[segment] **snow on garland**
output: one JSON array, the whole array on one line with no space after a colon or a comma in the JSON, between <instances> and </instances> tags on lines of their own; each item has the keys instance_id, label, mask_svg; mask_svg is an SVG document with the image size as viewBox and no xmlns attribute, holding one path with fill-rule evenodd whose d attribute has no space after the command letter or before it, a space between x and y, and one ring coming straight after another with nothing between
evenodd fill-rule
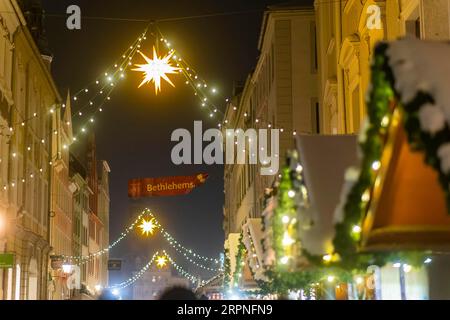
<instances>
[{"instance_id":1,"label":"snow on garland","mask_svg":"<svg viewBox=\"0 0 450 320\"><path fill-rule=\"evenodd\" d=\"M390 44L386 51L393 77L396 94L402 103L404 110L408 113L406 118L405 127L407 131L410 143L418 150L425 151L426 162L438 171L440 182L446 194L448 207L450 212L450 82L450 43L446 42L426 41L414 39L404 39Z\"/></svg>"}]
</instances>

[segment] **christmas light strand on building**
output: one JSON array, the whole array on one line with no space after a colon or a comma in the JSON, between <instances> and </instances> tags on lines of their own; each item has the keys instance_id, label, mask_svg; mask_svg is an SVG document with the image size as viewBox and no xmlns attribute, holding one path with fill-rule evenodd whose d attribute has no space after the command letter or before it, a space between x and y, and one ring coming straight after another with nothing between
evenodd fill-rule
<instances>
[{"instance_id":1,"label":"christmas light strand on building","mask_svg":"<svg viewBox=\"0 0 450 320\"><path fill-rule=\"evenodd\" d=\"M74 114L79 118L86 118L84 122L80 127L79 131L74 136L74 142L77 141L77 137L86 134L89 125L92 125L95 121L95 115L104 111L104 105L111 101L111 95L120 82L126 78L127 71L133 64L133 60L138 52L139 53L143 43L147 38L149 28L148 26L145 30L124 53L119 60L110 67L103 73L96 77L96 79L83 89L79 90L73 97L74 104L84 100L84 104L77 110L74 108L75 112Z\"/></svg>"},{"instance_id":2,"label":"christmas light strand on building","mask_svg":"<svg viewBox=\"0 0 450 320\"><path fill-rule=\"evenodd\" d=\"M19 184L24 184L38 177L47 175L49 167L53 165L54 161L58 159L59 155L58 154L46 160L46 165L42 165L39 167L33 168L27 167L25 173L20 174L15 178L10 178L9 181L4 181L1 187L3 191L7 191L9 188L13 189L19 186ZM21 146L20 148L16 147L10 147L8 160L10 164L21 159L26 159L34 150L32 146L38 144L45 145L52 141L52 136L58 134L57 130L53 130L43 137L33 133L35 135L32 142ZM2 132L0 134L7 137L9 146L16 144L10 141L15 139L15 133L21 130L29 131L24 122L19 122L10 127L1 127ZM51 108L49 114L53 114L55 109ZM16 108L18 116L20 116L20 112ZM7 133L6 134L2 131L6 129ZM0 163L4 160L0 157Z\"/></svg>"},{"instance_id":3,"label":"christmas light strand on building","mask_svg":"<svg viewBox=\"0 0 450 320\"><path fill-rule=\"evenodd\" d=\"M2 185L2 189L0 190L6 191L19 187L19 184L24 184L42 176L43 176L47 175L48 171L47 169L46 171L47 166L45 166L38 169L29 170L28 172L21 177L19 177L16 179L11 179L8 183L8 181ZM49 164L51 166L56 158L56 157L52 159L50 159ZM2 161L2 159L0 159L0 164Z\"/></svg>"},{"instance_id":4,"label":"christmas light strand on building","mask_svg":"<svg viewBox=\"0 0 450 320\"><path fill-rule=\"evenodd\" d=\"M147 37L149 26L144 31L123 54L120 59L99 76L95 80L73 95L72 100L74 115L80 118L87 116L85 122L81 125L78 133L74 134L72 143L77 141L79 136L86 133L88 125L95 123L95 115L99 112L103 112L103 106L111 100L111 95L119 82L125 78L127 69L132 66L134 57L139 51L143 42ZM16 125L25 126L27 122L39 118L43 114L34 113L33 116L18 122ZM65 108L66 104L62 104L50 109L49 115L54 114L59 108ZM84 99L87 101L77 110L75 105ZM92 112L84 112L88 109L92 109ZM12 128L9 129L12 133Z\"/></svg>"},{"instance_id":5,"label":"christmas light strand on building","mask_svg":"<svg viewBox=\"0 0 450 320\"><path fill-rule=\"evenodd\" d=\"M118 59L111 68L110 66L105 73L106 80L104 82L101 75L97 77L94 81L85 86L73 95L73 102L76 103L85 97L89 98L87 103L83 105L83 110L77 110L77 114L80 116L84 115L82 111L87 107L94 105L95 98L102 95L108 87L115 87L115 81L118 80L124 79L127 70L132 64L135 54L139 52L142 42L147 39L147 35L149 27L147 27L144 31L121 56L121 59ZM54 114L58 109L65 108L66 104L62 104L51 108L42 113L35 112L28 117L22 116L19 112L18 114L22 119L13 124L9 130L12 131L13 126L24 126L29 122L41 117ZM91 92L96 94L90 96ZM96 89L91 88L95 85Z\"/></svg>"},{"instance_id":6,"label":"christmas light strand on building","mask_svg":"<svg viewBox=\"0 0 450 320\"><path fill-rule=\"evenodd\" d=\"M73 95L73 100L76 104L84 99L89 102L83 105L83 107L89 106L93 96L94 97L102 94L101 90L107 87L115 87L116 82L125 78L127 69L133 65L133 60L135 56L140 50L145 39L146 41L149 30L149 25L145 29L115 62L103 72L96 77L94 81L85 86Z\"/></svg>"},{"instance_id":7,"label":"christmas light strand on building","mask_svg":"<svg viewBox=\"0 0 450 320\"><path fill-rule=\"evenodd\" d=\"M87 114L88 116L84 123L80 127L79 132L73 135L73 141L66 145L61 146L64 149L68 149L72 143L76 142L82 134L86 134L88 130L88 126L94 123L96 114L103 111L103 107L107 102L111 100L111 95L116 85L116 81L124 79L128 68L132 65L132 61L136 53L138 53L143 41L147 39L149 25L143 32L111 67L104 73L106 78L102 81L102 76L97 77L94 81L77 92L72 98L74 106L78 102L83 100L83 98L87 98L87 102L75 113L81 118L85 113L85 109L95 107L95 111ZM66 104L59 104L41 112L35 112L28 117L22 115L19 109L17 112L17 116L23 119L17 121L9 127L1 127L1 134L11 139L16 131L27 126L30 122L46 116L50 116L57 115L57 110L66 108ZM6 191L9 188L15 188L20 183L25 183L41 174L45 174L45 166L36 170L31 171L22 177L3 183L2 190ZM28 145L23 153L16 150L11 150L9 160L14 161L21 157L25 158L27 153L33 152L33 145ZM37 137L42 144L52 141L51 136L59 133L56 131L51 131L47 137ZM49 165L52 166L57 157L49 160ZM91 86L95 86L94 90ZM93 97L90 93L94 93Z\"/></svg>"}]
</instances>

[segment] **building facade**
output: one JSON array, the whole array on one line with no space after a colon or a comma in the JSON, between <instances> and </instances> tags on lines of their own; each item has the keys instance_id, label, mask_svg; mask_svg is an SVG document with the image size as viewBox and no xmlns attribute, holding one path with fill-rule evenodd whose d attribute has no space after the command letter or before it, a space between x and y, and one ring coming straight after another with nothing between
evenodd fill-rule
<instances>
[{"instance_id":1,"label":"building facade","mask_svg":"<svg viewBox=\"0 0 450 320\"><path fill-rule=\"evenodd\" d=\"M255 70L247 79L242 91L232 99L227 108L223 127L236 129L261 128L280 128L280 167L284 164L285 151L295 148L292 136L309 135L355 135L366 125L366 94L370 88L370 68L376 44L383 40L394 40L403 36L431 40L450 40L450 0L365 0L329 1L315 0L314 8L294 7L292 3L304 3L308 1L292 1L290 5L269 7L265 13L259 44L260 56ZM246 243L245 234L251 234L253 223L259 221L264 208L264 196L278 176L263 176L259 174L260 165L240 165L226 165L224 174L225 186L224 227L226 238L225 247L228 251L231 275L236 268L236 254L242 238L249 254L245 259L245 264L257 266L262 262L257 247L253 254L248 248L259 246L259 241L254 245ZM388 265L377 269L377 279L382 282L383 297L396 298L427 299L427 280L432 282L433 277L428 278L424 268L409 270L406 275L399 275L398 267ZM248 288L248 281L257 276L257 272L246 278L247 271L243 268L239 285ZM267 56L269 66L268 82L259 80L258 76L265 74L264 67ZM315 200L330 194L322 194L325 186L316 192ZM318 245L318 240L306 240L311 246ZM397 290L403 280L408 285L401 290ZM273 211L278 205L272 202L268 211ZM331 217L325 215L323 221L329 224ZM249 240L259 240L256 236L250 235ZM321 210L329 215L331 210ZM330 165L326 169L331 169L337 165ZM321 174L327 170L316 170ZM318 201L322 206L326 201ZM269 235L272 230L265 230ZM322 161L318 158L315 164ZM305 227L312 230L312 226ZM344 298L351 298L350 294Z\"/></svg>"},{"instance_id":2,"label":"building facade","mask_svg":"<svg viewBox=\"0 0 450 320\"><path fill-rule=\"evenodd\" d=\"M68 95L66 103L63 108L54 111L53 122L52 147L51 195L50 218L50 242L52 249L51 253L52 257L69 256L73 256L73 244L72 240L73 222L73 192L75 192L76 188L69 175L70 157L69 146L73 143L71 117L70 96ZM51 268L51 284L49 287L49 299L61 300L70 298L70 293L67 284L68 274L63 269L58 266L58 268Z\"/></svg>"},{"instance_id":3,"label":"building facade","mask_svg":"<svg viewBox=\"0 0 450 320\"><path fill-rule=\"evenodd\" d=\"M70 172L71 180L77 188L73 196L73 225L72 229L73 245L73 255L85 257L89 255L89 249L88 234L90 209L89 208L89 197L93 192L88 186L86 169L80 161L72 154L70 156ZM88 289L87 277L88 273L88 263L82 263L80 266L80 292L84 291L89 292Z\"/></svg>"},{"instance_id":4,"label":"building facade","mask_svg":"<svg viewBox=\"0 0 450 320\"><path fill-rule=\"evenodd\" d=\"M317 42L318 52L321 131L327 134L345 134L358 132L364 120L366 112L365 97L369 84L370 74L369 70L375 44L382 40L393 40L405 36L416 37L421 39L438 40L450 39L450 9L448 0L402 0L328 1L316 0L315 4L317 27Z\"/></svg>"},{"instance_id":5,"label":"building facade","mask_svg":"<svg viewBox=\"0 0 450 320\"><path fill-rule=\"evenodd\" d=\"M110 209L109 190L109 175L110 169L107 161L97 161L95 151L95 140L91 136L86 161L86 165L74 154L70 154L70 177L74 187L73 201L72 236L72 255L76 257L82 257L82 259L75 259L71 260L71 264L79 267L80 277L79 290L75 296L70 298L80 298L79 292L82 298L86 295L94 297L101 292L101 289L108 286L108 262L109 256L108 252L94 256L96 254L109 246L109 213ZM97 170L98 168L100 178L96 180L90 177L97 176ZM90 207L93 203L94 208ZM92 199L96 199L95 203Z\"/></svg>"},{"instance_id":6,"label":"building facade","mask_svg":"<svg viewBox=\"0 0 450 320\"><path fill-rule=\"evenodd\" d=\"M316 30L314 8L306 6L272 6L265 12L258 45L260 55L255 70L249 75L241 92L236 95L227 106L224 122L224 129L280 129L279 153L271 155L278 158L280 167L285 164L286 152L295 146L295 135L302 133L320 133L317 82ZM226 240L225 246L229 251L231 266L235 265L234 259L242 227L249 219L261 217L264 207L264 196L266 188L270 188L278 175L278 171L266 176L260 174L260 170L264 163L255 165L246 161L245 165L237 164L225 166L224 181L225 202L224 207L224 228Z\"/></svg>"},{"instance_id":7,"label":"building facade","mask_svg":"<svg viewBox=\"0 0 450 320\"><path fill-rule=\"evenodd\" d=\"M0 89L1 93L0 140L1 159L0 164L0 181L2 188L0 192L0 255L6 252L14 255L14 262L11 268L0 269L0 299L13 300L34 300L47 298L48 272L48 257L50 252L49 229L49 216L52 152L51 148L52 118L51 112L61 106L61 98L51 76L49 69L51 61L51 57L46 46L45 34L42 23L42 11L38 4L30 1L5 0L0 2L0 31L3 35L0 39Z\"/></svg>"},{"instance_id":8,"label":"building facade","mask_svg":"<svg viewBox=\"0 0 450 320\"><path fill-rule=\"evenodd\" d=\"M109 175L110 169L107 161L97 161L95 135L89 136L87 156L86 160L87 164L87 183L92 192L89 196L88 235L88 247L89 255L92 255L108 247L109 243L109 208L110 204L109 195ZM87 263L87 279L86 286L89 292L95 294L108 285L108 262L109 254L107 252L101 255L91 257Z\"/></svg>"},{"instance_id":9,"label":"building facade","mask_svg":"<svg viewBox=\"0 0 450 320\"><path fill-rule=\"evenodd\" d=\"M107 162L103 160L98 162L99 170L100 175L98 181L98 214L103 227L101 230L102 235L101 238L102 248L107 248L109 245L109 223L110 207L109 184L109 174L111 170ZM108 267L109 253L102 255L100 263L101 273L101 284L105 287L108 285L109 281Z\"/></svg>"}]
</instances>

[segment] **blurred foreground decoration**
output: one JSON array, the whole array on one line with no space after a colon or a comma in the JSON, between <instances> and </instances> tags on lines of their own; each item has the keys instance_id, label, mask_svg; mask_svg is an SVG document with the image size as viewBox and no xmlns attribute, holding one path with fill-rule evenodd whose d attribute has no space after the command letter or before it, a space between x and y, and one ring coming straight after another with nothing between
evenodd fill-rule
<instances>
[{"instance_id":1,"label":"blurred foreground decoration","mask_svg":"<svg viewBox=\"0 0 450 320\"><path fill-rule=\"evenodd\" d=\"M358 226L362 236L356 237L348 232L347 238L353 237L354 245L349 245L342 241L335 242L336 251L343 256L352 255L352 252L371 252L386 264L392 252L407 251L416 251L429 252L450 250L450 204L448 156L446 150L450 144L449 116L450 104L449 84L450 72L450 64L447 59L440 59L450 54L450 44L442 42L432 42L414 39L404 39L394 42L381 44L377 47L372 68L372 89L369 93L367 104L369 119L360 137L360 143L362 158L359 177L349 194L344 209L345 216L340 226ZM336 236L342 236L344 228Z\"/></svg>"}]
</instances>

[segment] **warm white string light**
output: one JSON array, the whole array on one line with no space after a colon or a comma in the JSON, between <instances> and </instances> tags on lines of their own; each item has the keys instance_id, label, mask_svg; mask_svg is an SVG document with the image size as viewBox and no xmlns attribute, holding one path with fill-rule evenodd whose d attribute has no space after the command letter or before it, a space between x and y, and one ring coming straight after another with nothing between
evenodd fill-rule
<instances>
[{"instance_id":1,"label":"warm white string light","mask_svg":"<svg viewBox=\"0 0 450 320\"><path fill-rule=\"evenodd\" d=\"M206 263L214 263L218 265L220 263L219 259L212 258L203 256L190 249L187 248L182 245L164 229L158 221L156 217L146 208L148 214L154 221L155 225L159 228L160 232L171 247L177 251L178 253L182 254L185 259L194 265L205 270L215 272L222 271L221 267L209 267L194 260L200 260Z\"/></svg>"},{"instance_id":2,"label":"warm white string light","mask_svg":"<svg viewBox=\"0 0 450 320\"><path fill-rule=\"evenodd\" d=\"M107 287L107 289L123 289L131 285L141 278L148 270L155 261L156 258L159 254L159 252L155 252L149 262L143 267L134 275L128 279L120 283ZM165 250L163 250L163 257L167 258L176 271L183 277L184 277L193 283L200 283L200 285L203 285L207 282L203 281L199 282L199 278L193 275L185 270L177 264Z\"/></svg>"},{"instance_id":3,"label":"warm white string light","mask_svg":"<svg viewBox=\"0 0 450 320\"><path fill-rule=\"evenodd\" d=\"M73 140L67 145L62 145L63 149L68 149L71 144L77 141L79 136L87 132L87 126L95 123L95 114L103 111L103 107L105 103L111 100L111 94L116 86L114 81L125 78L126 71L132 64L132 60L141 47L142 42L147 39L148 27L145 30L122 55L122 60L114 63L113 67L108 68L108 70L114 70L111 74L111 81L102 85L100 90L92 89L92 85L101 86L100 77L87 86L77 92L72 98L75 103L81 99L83 93L87 98L89 93L95 92L95 95L90 97L86 105L91 107L95 105L94 101L99 96L103 96L94 113L90 114L78 133L73 135ZM47 110L43 113L34 112L33 115L27 118L23 116L18 111L18 116L22 119L9 127L1 127L1 134L11 138L17 129L15 127L23 128L30 122L44 116L53 116L58 109L65 108L66 104L61 104ZM13 188L17 187L19 183L25 183L32 179L34 179L40 174L44 174L45 168L42 167L33 172L29 172L24 176L16 180L14 179L3 184L1 187L5 192L9 188ZM42 144L49 142L53 134L58 134L58 131L52 131L48 137L38 137ZM19 152L15 150L10 150L9 160L12 161L19 158ZM23 157L28 152L33 152L31 144L24 150ZM85 108L83 108L76 113L82 117ZM49 164L52 167L54 159L50 159ZM3 132L6 128L7 132ZM0 162L3 160L0 157Z\"/></svg>"},{"instance_id":4,"label":"warm white string light","mask_svg":"<svg viewBox=\"0 0 450 320\"><path fill-rule=\"evenodd\" d=\"M217 88L208 85L206 81L202 79L192 66L188 63L186 59L182 58L180 52L175 49L172 44L167 38L162 35L161 31L157 28L160 37L159 41L163 43L167 48L169 53L172 54L172 59L176 65L176 67L180 68L180 72L184 75L185 79L185 84L190 86L193 90L194 94L197 98L201 107L206 109L209 113L209 117L212 118L219 113L222 117L224 115L222 111L212 102L215 96L219 96L226 102L228 99L223 98L218 92Z\"/></svg>"},{"instance_id":5,"label":"warm white string light","mask_svg":"<svg viewBox=\"0 0 450 320\"><path fill-rule=\"evenodd\" d=\"M129 234L136 226L146 215L150 214L150 211L147 209L140 214L130 226L125 229L117 239L106 248L91 254L82 256L67 256L63 255L62 257L67 261L74 261L78 262L79 265L83 264L87 262L93 258L100 256L107 253L129 235Z\"/></svg>"},{"instance_id":6,"label":"warm white string light","mask_svg":"<svg viewBox=\"0 0 450 320\"><path fill-rule=\"evenodd\" d=\"M80 117L86 116L85 122L81 125L78 133L74 135L74 143L76 140L77 136L86 134L88 130L87 128L95 122L95 115L104 111L103 106L111 100L111 96L118 83L124 80L128 69L133 65L133 60L136 54L139 53L143 43L147 38L148 30L149 26L145 30L125 52L121 57L121 60L113 64L113 66L107 69L107 71L98 76L88 87L77 92L73 97L74 102L78 101L84 97L85 101L84 105L74 113ZM86 110L92 110L94 106L95 108L93 112L85 114ZM95 94L92 95L84 95L91 92ZM100 100L96 105L96 100Z\"/></svg>"},{"instance_id":7,"label":"warm white string light","mask_svg":"<svg viewBox=\"0 0 450 320\"><path fill-rule=\"evenodd\" d=\"M203 256L198 254L194 251L183 246L164 229L157 220L151 211L147 208L139 215L133 223L123 231L117 240L116 240L107 247L97 252L82 256L67 256L63 255L63 258L67 261L75 261L79 265L85 264L92 259L103 255L107 253L125 238L126 238L131 231L136 228L137 224L141 222L143 218L148 217L154 219L154 223L159 229L164 238L169 244L173 248L179 253L183 255L184 258L195 266L211 272L218 272L222 271L222 267L209 267L195 260L201 260L206 263L214 262L216 265L221 262L217 259Z\"/></svg>"},{"instance_id":8,"label":"warm white string light","mask_svg":"<svg viewBox=\"0 0 450 320\"><path fill-rule=\"evenodd\" d=\"M191 274L178 265L176 263L164 250L164 255L165 255L173 266L180 275L186 278L194 284L199 281L199 278ZM204 281L200 281L200 285L202 285L206 282Z\"/></svg>"},{"instance_id":9,"label":"warm white string light","mask_svg":"<svg viewBox=\"0 0 450 320\"><path fill-rule=\"evenodd\" d=\"M172 247L179 253L189 262L198 267L208 271L215 272L219 272L223 271L223 269L219 267L217 268L212 267L208 267L202 264L197 262L191 258L189 256L186 252L182 252L178 246L173 245ZM194 254L197 256L197 254L193 253Z\"/></svg>"},{"instance_id":10,"label":"warm white string light","mask_svg":"<svg viewBox=\"0 0 450 320\"><path fill-rule=\"evenodd\" d=\"M161 232L166 241L168 242L170 246L179 252L187 255L199 260L202 260L206 262L211 262L216 264L220 263L219 259L208 257L203 256L195 252L191 249L187 248L182 245L172 236L166 231L162 228L161 227Z\"/></svg>"},{"instance_id":11,"label":"warm white string light","mask_svg":"<svg viewBox=\"0 0 450 320\"><path fill-rule=\"evenodd\" d=\"M164 238L169 244L169 245L173 248L178 252L184 254L186 254L186 257L190 256L198 260L202 260L205 262L211 262L216 264L220 263L219 259L203 256L197 253L193 250L186 247L182 245L162 227L155 216L147 209L145 210L148 210L148 215L154 219L155 219L155 222ZM210 271L218 271L218 269L214 268L210 269L214 269ZM204 268L207 270L209 269Z\"/></svg>"},{"instance_id":12,"label":"warm white string light","mask_svg":"<svg viewBox=\"0 0 450 320\"><path fill-rule=\"evenodd\" d=\"M158 251L157 253L156 251L148 263L138 272L130 278L123 282L107 287L107 289L123 289L127 287L135 282L143 276L153 263L158 255Z\"/></svg>"}]
</instances>

